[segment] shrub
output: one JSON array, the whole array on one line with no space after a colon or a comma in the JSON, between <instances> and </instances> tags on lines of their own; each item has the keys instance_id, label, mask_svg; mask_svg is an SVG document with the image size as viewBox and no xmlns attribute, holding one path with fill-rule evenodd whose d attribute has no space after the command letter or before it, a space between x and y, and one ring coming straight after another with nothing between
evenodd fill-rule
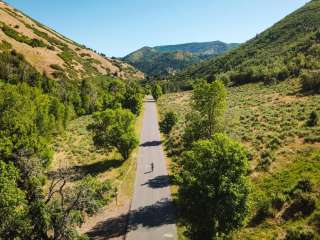
<instances>
[{"instance_id":1,"label":"shrub","mask_svg":"<svg viewBox=\"0 0 320 240\"><path fill-rule=\"evenodd\" d=\"M308 179L303 179L299 180L295 186L291 189L289 193L292 195L296 194L295 193L295 192L299 191L307 193L309 193L313 191L313 186L312 182Z\"/></svg>"},{"instance_id":2,"label":"shrub","mask_svg":"<svg viewBox=\"0 0 320 240\"><path fill-rule=\"evenodd\" d=\"M320 142L320 136L316 135L310 135L312 136L308 136L304 138L304 141L307 143L313 143Z\"/></svg>"},{"instance_id":3,"label":"shrub","mask_svg":"<svg viewBox=\"0 0 320 240\"><path fill-rule=\"evenodd\" d=\"M305 217L310 215L315 210L316 206L316 199L313 197L309 195L305 194L301 194L297 196L296 197L296 198L290 206L291 207L287 208L283 215L283 217L285 220L296 219L300 217Z\"/></svg>"},{"instance_id":4,"label":"shrub","mask_svg":"<svg viewBox=\"0 0 320 240\"><path fill-rule=\"evenodd\" d=\"M318 125L319 119L317 112L313 111L310 114L306 124L308 125L306 126L313 127L315 126Z\"/></svg>"},{"instance_id":5,"label":"shrub","mask_svg":"<svg viewBox=\"0 0 320 240\"><path fill-rule=\"evenodd\" d=\"M55 70L62 71L64 70L60 65L56 64L51 64L50 67Z\"/></svg>"},{"instance_id":6,"label":"shrub","mask_svg":"<svg viewBox=\"0 0 320 240\"><path fill-rule=\"evenodd\" d=\"M269 150L265 150L261 152L260 157L260 161L258 167L258 169L262 169L266 170L274 160L275 158L273 152Z\"/></svg>"},{"instance_id":7,"label":"shrub","mask_svg":"<svg viewBox=\"0 0 320 240\"><path fill-rule=\"evenodd\" d=\"M160 128L161 132L166 133L164 134L169 134L171 131L173 127L174 127L178 120L177 114L174 112L170 111L170 112L165 113L164 119L160 122Z\"/></svg>"},{"instance_id":8,"label":"shrub","mask_svg":"<svg viewBox=\"0 0 320 240\"><path fill-rule=\"evenodd\" d=\"M320 88L320 71L303 71L300 77L301 77L302 85L303 90L310 91L319 92Z\"/></svg>"},{"instance_id":9,"label":"shrub","mask_svg":"<svg viewBox=\"0 0 320 240\"><path fill-rule=\"evenodd\" d=\"M315 238L315 234L310 230L305 229L301 228L295 228L297 229L292 229L287 231L286 235L285 240L314 240Z\"/></svg>"},{"instance_id":10,"label":"shrub","mask_svg":"<svg viewBox=\"0 0 320 240\"><path fill-rule=\"evenodd\" d=\"M12 45L8 42L4 40L2 40L2 42L0 44L0 50L6 51L11 49L12 47Z\"/></svg>"}]
</instances>

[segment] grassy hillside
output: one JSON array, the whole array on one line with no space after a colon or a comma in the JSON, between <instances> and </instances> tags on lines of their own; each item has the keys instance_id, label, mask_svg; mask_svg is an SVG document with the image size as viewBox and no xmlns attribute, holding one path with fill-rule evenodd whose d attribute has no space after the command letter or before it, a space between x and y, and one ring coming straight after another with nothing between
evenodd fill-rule
<instances>
[{"instance_id":1,"label":"grassy hillside","mask_svg":"<svg viewBox=\"0 0 320 240\"><path fill-rule=\"evenodd\" d=\"M51 29L34 20L5 3L0 1L0 51L13 49L24 56L29 63L41 73L45 72L48 76L59 79L63 77L71 79L80 79L105 74L125 78L135 77L136 78L143 78L143 74L127 64L117 60L107 58L104 54L100 54L63 36Z\"/></svg>"},{"instance_id":2,"label":"grassy hillside","mask_svg":"<svg viewBox=\"0 0 320 240\"><path fill-rule=\"evenodd\" d=\"M320 95L308 95L300 94L301 86L298 79L288 82L284 82L274 85L266 86L261 83L256 83L228 88L228 99L229 105L225 122L225 130L230 136L243 144L249 153L250 163L250 176L253 186L253 190L251 194L252 208L245 227L234 233L233 239L283 239L290 231L311 232L315 237L320 234L319 228L320 198L319 188L320 184L320 127L319 123L315 126L309 126L308 122L312 112L320 113ZM166 148L168 155L172 158L174 167L175 159L179 157L182 149L181 138L184 127L184 117L190 111L189 104L191 92L170 93L161 97L159 101L159 110L162 119L166 112L173 110L179 114L179 122L166 140ZM179 230L183 232L183 226Z\"/></svg>"},{"instance_id":3,"label":"grassy hillside","mask_svg":"<svg viewBox=\"0 0 320 240\"><path fill-rule=\"evenodd\" d=\"M146 74L150 76L162 76L170 74L174 74L192 64L197 63L223 53L233 48L236 48L239 44L233 43L229 44L218 41L212 41L214 42L192 43L152 47L144 47L124 57L123 60L128 63L134 66L138 69L142 71Z\"/></svg>"},{"instance_id":4,"label":"grassy hillside","mask_svg":"<svg viewBox=\"0 0 320 240\"><path fill-rule=\"evenodd\" d=\"M300 76L304 70L317 71L320 67L319 62L320 36L319 31L320 17L319 13L320 7L320 0L313 0L302 7L268 29L242 45L238 48L224 55L211 60L205 61L190 67L172 79L167 80L177 85L187 84L187 80L191 79L204 78L211 80L222 77L219 74L225 74L224 79L228 78L229 81L237 84L261 81L268 83L285 80L293 76Z\"/></svg>"}]
</instances>

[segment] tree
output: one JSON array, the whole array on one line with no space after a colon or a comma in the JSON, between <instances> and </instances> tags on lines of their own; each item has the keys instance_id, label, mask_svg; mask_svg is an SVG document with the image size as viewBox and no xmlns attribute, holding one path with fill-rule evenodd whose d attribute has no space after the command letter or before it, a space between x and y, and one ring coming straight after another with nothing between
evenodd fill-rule
<instances>
[{"instance_id":1,"label":"tree","mask_svg":"<svg viewBox=\"0 0 320 240\"><path fill-rule=\"evenodd\" d=\"M174 127L178 120L177 114L174 112L170 111L165 114L164 118L160 123L160 128L161 132L166 133L164 134L169 134L171 131L173 127Z\"/></svg>"},{"instance_id":2,"label":"tree","mask_svg":"<svg viewBox=\"0 0 320 240\"><path fill-rule=\"evenodd\" d=\"M158 99L162 94L162 89L160 85L158 84L154 84L151 89L151 93L153 97L155 100L156 102Z\"/></svg>"},{"instance_id":3,"label":"tree","mask_svg":"<svg viewBox=\"0 0 320 240\"><path fill-rule=\"evenodd\" d=\"M211 83L207 83L206 81L199 81L194 87L191 104L192 112L186 116L186 126L185 133L183 137L186 146L191 146L192 142L201 139L206 139L211 137L215 133L223 131L222 125L226 108L226 91L223 83L219 81L215 81Z\"/></svg>"},{"instance_id":4,"label":"tree","mask_svg":"<svg viewBox=\"0 0 320 240\"><path fill-rule=\"evenodd\" d=\"M22 239L27 237L28 233L31 228L31 225L27 215L28 213L28 207L25 192L18 188L18 183L20 176L18 170L14 167L13 163L7 163L0 161L0 222L0 239Z\"/></svg>"},{"instance_id":5,"label":"tree","mask_svg":"<svg viewBox=\"0 0 320 240\"><path fill-rule=\"evenodd\" d=\"M248 203L249 185L247 177L248 165L246 154L244 150L240 145L223 134L219 133L214 135L209 140L200 140L194 143L191 150L184 153L179 161L181 168L177 176L179 184L179 197L183 213L185 218L189 224L189 233L192 239L212 239L213 236L222 236L229 233L236 228L241 226L248 212Z\"/></svg>"},{"instance_id":6,"label":"tree","mask_svg":"<svg viewBox=\"0 0 320 240\"><path fill-rule=\"evenodd\" d=\"M126 85L126 90L124 94L124 97L122 105L123 107L128 109L132 111L131 112L137 115L140 113L142 107L143 97L142 89L140 87L135 81L128 81Z\"/></svg>"},{"instance_id":7,"label":"tree","mask_svg":"<svg viewBox=\"0 0 320 240\"><path fill-rule=\"evenodd\" d=\"M106 194L111 193L111 184L109 181L105 182L100 182L95 178L89 175L76 184L75 187L71 188L66 187L66 177L62 174L52 180L49 189L48 197L46 202L49 206L51 214L50 219L54 240L66 240L81 239L74 227L82 224L84 220L85 214L92 215L104 206L111 197Z\"/></svg>"},{"instance_id":8,"label":"tree","mask_svg":"<svg viewBox=\"0 0 320 240\"><path fill-rule=\"evenodd\" d=\"M99 147L108 148L115 147L120 153L124 159L128 159L129 156L132 151L138 144L138 140L135 134L134 127L135 115L128 110L119 108L114 110L110 109L105 111L96 113L94 116L94 122L91 127L94 132L94 136L93 138L95 145Z\"/></svg>"}]
</instances>

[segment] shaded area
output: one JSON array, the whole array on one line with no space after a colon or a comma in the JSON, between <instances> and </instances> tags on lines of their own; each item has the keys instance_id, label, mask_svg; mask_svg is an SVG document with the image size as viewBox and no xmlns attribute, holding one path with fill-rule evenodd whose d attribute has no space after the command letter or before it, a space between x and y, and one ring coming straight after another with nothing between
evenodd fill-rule
<instances>
[{"instance_id":1,"label":"shaded area","mask_svg":"<svg viewBox=\"0 0 320 240\"><path fill-rule=\"evenodd\" d=\"M167 187L171 184L170 183L168 175L161 175L163 176L158 176L154 178L149 180L143 184L141 184L142 186L147 185L152 188L162 188Z\"/></svg>"},{"instance_id":2,"label":"shaded area","mask_svg":"<svg viewBox=\"0 0 320 240\"><path fill-rule=\"evenodd\" d=\"M145 142L139 145L142 147L148 147L157 146L161 145L161 141L146 141L148 142Z\"/></svg>"},{"instance_id":3,"label":"shaded area","mask_svg":"<svg viewBox=\"0 0 320 240\"><path fill-rule=\"evenodd\" d=\"M109 170L113 168L117 168L121 166L124 162L123 160L112 159L101 161L100 161L85 165L78 166L74 166L69 168L63 169L61 169L57 171L50 171L47 176L51 179L60 176L64 176L70 181L76 181L82 179L85 175L89 174L93 176L95 176L99 174Z\"/></svg>"},{"instance_id":4,"label":"shaded area","mask_svg":"<svg viewBox=\"0 0 320 240\"><path fill-rule=\"evenodd\" d=\"M139 225L140 226L150 228L170 224L175 224L174 207L172 201L164 199L152 205L140 208L136 210L130 211L130 214L124 214L119 216L115 218L111 218L98 224L90 231L86 233L90 238L95 240L106 239L123 236L127 232L137 229ZM126 228L129 219L128 230Z\"/></svg>"}]
</instances>

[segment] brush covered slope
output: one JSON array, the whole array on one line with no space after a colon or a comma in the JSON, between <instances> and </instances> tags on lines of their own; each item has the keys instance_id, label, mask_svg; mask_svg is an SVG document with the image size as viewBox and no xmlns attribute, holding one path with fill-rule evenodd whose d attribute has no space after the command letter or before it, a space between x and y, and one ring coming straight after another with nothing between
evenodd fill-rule
<instances>
[{"instance_id":1,"label":"brush covered slope","mask_svg":"<svg viewBox=\"0 0 320 240\"><path fill-rule=\"evenodd\" d=\"M131 66L118 60L107 58L104 54L100 54L63 36L55 31L43 25L5 3L0 1L0 51L11 49L15 49L18 53L22 54L31 65L40 73L45 73L49 76L55 78L65 77L71 79L80 79L100 75L111 75L122 78L143 78L143 74L135 69Z\"/></svg>"},{"instance_id":2,"label":"brush covered slope","mask_svg":"<svg viewBox=\"0 0 320 240\"><path fill-rule=\"evenodd\" d=\"M228 53L213 59L199 63L186 69L180 74L167 81L176 86L188 85L188 80L193 80L199 78L205 78L210 80L219 78L222 73L225 79L229 80L234 83L239 84L251 82L263 81L267 83L284 80L293 76L297 76L303 73L303 70L317 71L320 67L320 59L319 55L320 47L320 35L319 31L320 19L319 11L320 11L320 0L313 0L301 8L286 17L268 29L242 45L238 48L233 50Z\"/></svg>"},{"instance_id":3,"label":"brush covered slope","mask_svg":"<svg viewBox=\"0 0 320 240\"><path fill-rule=\"evenodd\" d=\"M183 44L162 46L152 47L144 47L124 57L123 60L128 63L134 66L138 69L142 71L147 75L152 76L164 76L170 74L174 74L179 71L190 65L206 60L214 56L224 53L229 50L238 47L239 44L233 43L229 44L219 41L212 41L214 42L191 43L187 43Z\"/></svg>"}]
</instances>

